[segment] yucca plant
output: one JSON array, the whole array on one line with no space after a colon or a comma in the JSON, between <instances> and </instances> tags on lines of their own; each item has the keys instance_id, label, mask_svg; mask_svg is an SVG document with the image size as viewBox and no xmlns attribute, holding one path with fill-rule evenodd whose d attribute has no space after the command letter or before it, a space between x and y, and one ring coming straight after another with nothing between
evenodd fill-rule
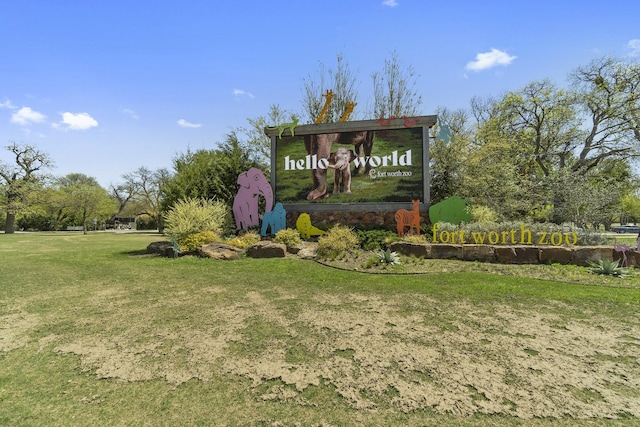
<instances>
[{"instance_id":1,"label":"yucca plant","mask_svg":"<svg viewBox=\"0 0 640 427\"><path fill-rule=\"evenodd\" d=\"M380 252L379 259L382 264L391 265L401 264L400 257L398 253L394 251L391 251L389 249Z\"/></svg>"},{"instance_id":2,"label":"yucca plant","mask_svg":"<svg viewBox=\"0 0 640 427\"><path fill-rule=\"evenodd\" d=\"M589 262L589 265L593 268L591 268L590 272L595 274L615 276L616 277L624 277L626 270L625 268L619 266L619 261L617 260L613 261L600 259L597 263L593 262Z\"/></svg>"}]
</instances>

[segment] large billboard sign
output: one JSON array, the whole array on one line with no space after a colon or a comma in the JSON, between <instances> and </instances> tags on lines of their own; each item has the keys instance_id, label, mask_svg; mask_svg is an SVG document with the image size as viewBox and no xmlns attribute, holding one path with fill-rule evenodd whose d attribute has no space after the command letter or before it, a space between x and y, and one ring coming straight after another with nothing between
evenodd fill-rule
<instances>
[{"instance_id":1,"label":"large billboard sign","mask_svg":"<svg viewBox=\"0 0 640 427\"><path fill-rule=\"evenodd\" d=\"M344 122L290 127L268 128L264 130L272 139L272 173L271 180L276 200L282 203L287 211L362 211L393 210L403 207L411 207L411 201L418 199L427 205L429 194L429 142L428 129L436 123L436 116L420 116L418 117Z\"/></svg>"}]
</instances>

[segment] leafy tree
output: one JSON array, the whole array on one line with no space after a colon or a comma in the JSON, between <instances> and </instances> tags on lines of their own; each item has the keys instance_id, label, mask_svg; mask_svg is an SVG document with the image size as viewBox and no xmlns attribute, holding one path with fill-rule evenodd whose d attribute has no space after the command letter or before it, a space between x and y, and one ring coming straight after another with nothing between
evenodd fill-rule
<instances>
[{"instance_id":1,"label":"leafy tree","mask_svg":"<svg viewBox=\"0 0 640 427\"><path fill-rule=\"evenodd\" d=\"M162 200L162 190L164 185L170 178L170 173L167 169L163 168L153 171L145 167L141 167L133 172L123 175L124 182L117 186L112 186L112 194L118 200L120 208L117 214L127 213L131 216L147 215L153 219L161 233L163 229Z\"/></svg>"},{"instance_id":2,"label":"leafy tree","mask_svg":"<svg viewBox=\"0 0 640 427\"><path fill-rule=\"evenodd\" d=\"M83 227L84 234L87 232L87 223L90 218L105 219L110 217L117 208L117 202L111 197L107 191L99 185L95 178L78 173L72 173L58 179L56 186L63 196L64 209L77 217Z\"/></svg>"},{"instance_id":3,"label":"leafy tree","mask_svg":"<svg viewBox=\"0 0 640 427\"><path fill-rule=\"evenodd\" d=\"M625 194L620 200L620 216L619 214L621 224L632 222L637 223L640 219L640 198L638 195L630 194Z\"/></svg>"},{"instance_id":4,"label":"leafy tree","mask_svg":"<svg viewBox=\"0 0 640 427\"><path fill-rule=\"evenodd\" d=\"M251 160L261 165L261 167L268 171L271 166L271 138L266 135L264 131L266 127L273 126L277 126L292 121L298 121L298 116L283 109L278 104L272 104L269 109L268 116L262 116L246 119L249 123L249 127L240 127L235 130L235 135L244 135L246 138L246 145L248 149Z\"/></svg>"},{"instance_id":5,"label":"leafy tree","mask_svg":"<svg viewBox=\"0 0 640 427\"><path fill-rule=\"evenodd\" d=\"M437 203L449 197L456 195L460 196L466 158L468 154L469 146L473 133L468 113L463 109L451 111L441 106L437 111L439 124L432 130L434 138L430 146L431 203ZM442 125L447 126L452 137L448 140L437 138Z\"/></svg>"},{"instance_id":6,"label":"leafy tree","mask_svg":"<svg viewBox=\"0 0 640 427\"><path fill-rule=\"evenodd\" d=\"M164 212L178 201L190 198L195 199L207 199L220 201L230 206L237 192L237 183L238 175L253 167L259 167L259 164L251 160L247 149L240 144L235 132L231 132L224 143L217 150L198 150L194 152L189 150L185 153L178 156L173 160L174 173L172 177L166 180L162 188L162 206Z\"/></svg>"},{"instance_id":7,"label":"leafy tree","mask_svg":"<svg viewBox=\"0 0 640 427\"><path fill-rule=\"evenodd\" d=\"M622 60L608 57L603 57L593 61L586 66L578 67L570 76L576 96L577 104L581 107L588 122L588 131L578 147L577 159L571 168L575 171L589 170L595 167L602 161L609 158L628 159L640 153L640 62L626 62Z\"/></svg>"},{"instance_id":8,"label":"leafy tree","mask_svg":"<svg viewBox=\"0 0 640 427\"><path fill-rule=\"evenodd\" d=\"M0 189L5 196L5 204L6 216L5 233L10 234L15 232L16 215L20 212L26 210L37 202L36 191L41 188L46 177L43 172L53 166L53 162L47 154L30 145L14 142L5 147L13 156L13 163L9 164L0 161L0 178L2 178Z\"/></svg>"},{"instance_id":9,"label":"leafy tree","mask_svg":"<svg viewBox=\"0 0 640 427\"><path fill-rule=\"evenodd\" d=\"M382 73L376 72L372 74L374 90L374 97L373 118L396 116L395 117L418 115L419 107L422 102L422 98L415 88L418 76L412 66L405 67L400 61L397 51L393 51L390 58L385 61Z\"/></svg>"}]
</instances>

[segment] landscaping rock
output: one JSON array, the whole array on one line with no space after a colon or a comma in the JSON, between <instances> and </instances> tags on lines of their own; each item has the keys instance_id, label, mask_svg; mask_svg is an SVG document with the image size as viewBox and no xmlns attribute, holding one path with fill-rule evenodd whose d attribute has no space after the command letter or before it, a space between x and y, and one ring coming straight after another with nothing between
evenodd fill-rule
<instances>
[{"instance_id":1,"label":"landscaping rock","mask_svg":"<svg viewBox=\"0 0 640 427\"><path fill-rule=\"evenodd\" d=\"M497 262L508 264L536 264L539 262L538 257L538 248L531 246L495 246L494 248Z\"/></svg>"},{"instance_id":2,"label":"landscaping rock","mask_svg":"<svg viewBox=\"0 0 640 427\"><path fill-rule=\"evenodd\" d=\"M571 264L582 266L588 266L590 262L598 263L599 259L613 261L613 248L610 246L594 246L590 247L575 247L572 252Z\"/></svg>"},{"instance_id":3,"label":"landscaping rock","mask_svg":"<svg viewBox=\"0 0 640 427\"><path fill-rule=\"evenodd\" d=\"M491 262L496 261L495 251L493 246L483 245L464 245L462 251L462 255L464 260L470 261Z\"/></svg>"},{"instance_id":4,"label":"landscaping rock","mask_svg":"<svg viewBox=\"0 0 640 427\"><path fill-rule=\"evenodd\" d=\"M573 250L569 248L563 247L558 247L546 246L539 248L539 259L540 263L551 264L568 264L571 262L572 254Z\"/></svg>"},{"instance_id":5,"label":"landscaping rock","mask_svg":"<svg viewBox=\"0 0 640 427\"><path fill-rule=\"evenodd\" d=\"M159 241L157 242L153 242L148 245L145 252L152 254L157 254L165 257L174 258L182 255L181 251L176 251L172 243L168 241Z\"/></svg>"},{"instance_id":6,"label":"landscaping rock","mask_svg":"<svg viewBox=\"0 0 640 427\"><path fill-rule=\"evenodd\" d=\"M431 258L431 246L429 245L418 243L399 241L397 242L392 242L388 247L389 250L394 251L402 255L407 256L414 256L418 258Z\"/></svg>"},{"instance_id":7,"label":"landscaping rock","mask_svg":"<svg viewBox=\"0 0 640 427\"><path fill-rule=\"evenodd\" d=\"M318 244L315 242L302 242L295 246L299 249L296 254L299 258L304 259L315 259L317 254L317 250Z\"/></svg>"},{"instance_id":8,"label":"landscaping rock","mask_svg":"<svg viewBox=\"0 0 640 427\"><path fill-rule=\"evenodd\" d=\"M431 257L435 259L456 259L463 260L463 252L462 245L438 244L432 244L431 247Z\"/></svg>"},{"instance_id":9,"label":"landscaping rock","mask_svg":"<svg viewBox=\"0 0 640 427\"><path fill-rule=\"evenodd\" d=\"M204 257L222 260L234 260L239 258L243 251L243 250L237 247L227 244L219 242L215 242L198 247L197 252L199 256Z\"/></svg>"},{"instance_id":10,"label":"landscaping rock","mask_svg":"<svg viewBox=\"0 0 640 427\"><path fill-rule=\"evenodd\" d=\"M261 241L247 248L246 255L253 258L272 258L285 257L287 250L286 245L272 242L270 241Z\"/></svg>"}]
</instances>

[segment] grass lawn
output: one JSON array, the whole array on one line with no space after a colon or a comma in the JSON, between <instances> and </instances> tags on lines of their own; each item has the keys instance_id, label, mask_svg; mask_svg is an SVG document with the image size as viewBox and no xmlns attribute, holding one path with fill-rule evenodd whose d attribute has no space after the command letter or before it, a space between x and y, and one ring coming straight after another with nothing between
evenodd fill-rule
<instances>
[{"instance_id":1,"label":"grass lawn","mask_svg":"<svg viewBox=\"0 0 640 427\"><path fill-rule=\"evenodd\" d=\"M596 278L580 267L479 265L475 263L432 262L430 274L373 274L344 270L297 258L220 261L190 257L169 259L143 254L148 243L162 239L157 235L125 233L0 234L0 426L165 425L331 426L362 425L547 426L640 425L640 286L637 275L627 279Z\"/></svg>"}]
</instances>

